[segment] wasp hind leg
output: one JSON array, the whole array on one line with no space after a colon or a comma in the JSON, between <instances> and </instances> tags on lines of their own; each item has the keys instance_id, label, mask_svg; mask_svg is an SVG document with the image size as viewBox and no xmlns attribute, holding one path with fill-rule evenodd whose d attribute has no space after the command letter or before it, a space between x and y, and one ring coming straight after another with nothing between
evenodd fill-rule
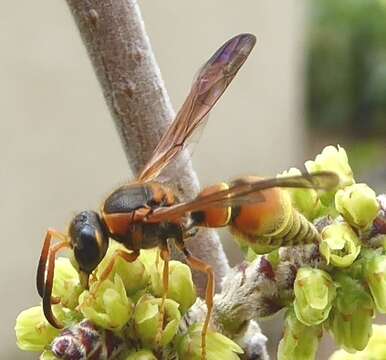
<instances>
[{"instance_id":1,"label":"wasp hind leg","mask_svg":"<svg viewBox=\"0 0 386 360\"><path fill-rule=\"evenodd\" d=\"M40 257L37 274L37 289L39 294L42 298L44 315L49 323L53 326L59 329L63 327L56 319L52 311L52 304L60 303L60 299L52 297L52 292L54 275L56 254L65 248L70 247L70 244L65 235L49 228L46 235ZM52 246L52 241L56 238L62 241Z\"/></svg>"},{"instance_id":2,"label":"wasp hind leg","mask_svg":"<svg viewBox=\"0 0 386 360\"><path fill-rule=\"evenodd\" d=\"M210 322L213 305L213 301L215 285L214 274L212 267L199 259L193 256L185 244L182 236L176 238L176 244L179 250L182 251L186 258L187 263L193 269L207 274L207 279L206 292L205 299L207 307L207 314L202 328L201 337L201 359L206 360L206 336Z\"/></svg>"}]
</instances>

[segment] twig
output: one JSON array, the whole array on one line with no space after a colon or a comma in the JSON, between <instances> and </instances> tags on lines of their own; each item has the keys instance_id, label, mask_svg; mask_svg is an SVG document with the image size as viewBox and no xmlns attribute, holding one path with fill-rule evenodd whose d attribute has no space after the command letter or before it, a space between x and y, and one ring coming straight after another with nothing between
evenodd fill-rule
<instances>
[{"instance_id":1,"label":"twig","mask_svg":"<svg viewBox=\"0 0 386 360\"><path fill-rule=\"evenodd\" d=\"M257 319L269 316L274 314L289 304L293 299L293 286L297 271L301 267L308 266L314 268L322 268L326 265L319 252L317 244L299 246L279 249L279 260L278 264L272 265L270 261L264 256L260 258L255 262L249 265L242 264L230 271L224 281L222 292L216 296L213 320L221 332L232 337L243 329L245 323L252 319Z\"/></svg>"},{"instance_id":2,"label":"twig","mask_svg":"<svg viewBox=\"0 0 386 360\"><path fill-rule=\"evenodd\" d=\"M148 39L144 27L139 8L135 0L66 0L69 6L76 22L102 88L107 103L119 133L128 160L133 173L137 174L151 156L152 151L175 115L163 82ZM227 260L218 237L214 231L206 231L186 243L193 254L212 265L215 270L218 290L221 279L229 268ZM193 170L189 160L178 159L185 166L178 166L171 168L170 173L178 189L188 198L197 194L199 187L197 177ZM195 274L196 283L201 293L206 281L202 275Z\"/></svg>"}]
</instances>

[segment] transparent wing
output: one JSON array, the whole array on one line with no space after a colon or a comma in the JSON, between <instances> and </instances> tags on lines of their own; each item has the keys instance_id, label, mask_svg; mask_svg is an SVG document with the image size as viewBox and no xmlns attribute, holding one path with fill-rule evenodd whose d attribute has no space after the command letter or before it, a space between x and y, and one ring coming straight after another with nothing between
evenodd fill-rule
<instances>
[{"instance_id":1,"label":"transparent wing","mask_svg":"<svg viewBox=\"0 0 386 360\"><path fill-rule=\"evenodd\" d=\"M265 179L247 183L237 183L224 190L198 197L190 201L181 203L170 207L157 209L149 216L148 221L153 222L164 221L173 218L183 216L187 213L195 211L203 210L208 207L222 207L235 206L244 204L261 202L265 200L262 190L275 187L294 188L313 188L317 190L330 190L339 185L339 177L334 173L325 171L323 172L317 172L310 174L302 174L302 175Z\"/></svg>"},{"instance_id":2,"label":"transparent wing","mask_svg":"<svg viewBox=\"0 0 386 360\"><path fill-rule=\"evenodd\" d=\"M152 156L139 175L138 180L143 181L148 181L157 177L167 164L181 152L198 127L204 122L205 117L218 100L233 79L240 68L246 60L255 44L256 40L255 36L250 34L240 34L226 42L209 60L200 70L188 96L177 115L176 118L161 139Z\"/></svg>"}]
</instances>

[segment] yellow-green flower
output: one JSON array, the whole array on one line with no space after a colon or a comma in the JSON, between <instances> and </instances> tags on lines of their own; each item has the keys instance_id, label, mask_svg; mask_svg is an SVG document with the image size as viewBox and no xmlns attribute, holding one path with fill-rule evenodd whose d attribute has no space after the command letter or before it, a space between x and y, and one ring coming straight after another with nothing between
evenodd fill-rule
<instances>
[{"instance_id":1,"label":"yellow-green flower","mask_svg":"<svg viewBox=\"0 0 386 360\"><path fill-rule=\"evenodd\" d=\"M39 352L44 350L59 333L59 330L50 325L45 318L41 306L36 306L21 312L17 317L15 329L18 347L22 350L27 351Z\"/></svg>"},{"instance_id":2,"label":"yellow-green flower","mask_svg":"<svg viewBox=\"0 0 386 360\"><path fill-rule=\"evenodd\" d=\"M140 254L139 258L141 261L145 266L146 270L149 274L153 271L154 265L160 262L161 262L160 252L158 248L154 248L152 249L142 250Z\"/></svg>"},{"instance_id":3,"label":"yellow-green flower","mask_svg":"<svg viewBox=\"0 0 386 360\"><path fill-rule=\"evenodd\" d=\"M68 308L73 309L78 305L78 300L79 296L83 290L79 280L79 276L77 270L72 266L71 261L67 258L60 257L56 259L55 264L55 271L53 287L53 296L59 297L62 305Z\"/></svg>"},{"instance_id":4,"label":"yellow-green flower","mask_svg":"<svg viewBox=\"0 0 386 360\"><path fill-rule=\"evenodd\" d=\"M331 171L335 173L339 176L340 180L340 187L351 185L355 182L353 177L353 173L351 168L349 164L346 152L342 146L341 148L338 144L337 148L333 146L329 146L325 147L319 155L317 155L314 161L308 161L304 164L306 168L309 173L320 171ZM336 191L332 191L323 194L319 197L324 206L330 206L333 200Z\"/></svg>"},{"instance_id":5,"label":"yellow-green flower","mask_svg":"<svg viewBox=\"0 0 386 360\"><path fill-rule=\"evenodd\" d=\"M209 330L206 337L206 360L240 360L238 355L244 352L238 345L228 338L221 334L210 331ZM202 324L196 324L191 326L186 334L180 337L177 342L177 350L180 360L201 360L201 334Z\"/></svg>"},{"instance_id":6,"label":"yellow-green flower","mask_svg":"<svg viewBox=\"0 0 386 360\"><path fill-rule=\"evenodd\" d=\"M326 171L331 171L335 173L340 177L342 186L346 186L350 185L354 183L353 173L348 161L348 157L344 148L338 145L337 148L331 145L325 147L320 154L317 155L314 161L308 161L304 164L309 172Z\"/></svg>"},{"instance_id":7,"label":"yellow-green flower","mask_svg":"<svg viewBox=\"0 0 386 360\"><path fill-rule=\"evenodd\" d=\"M294 308L297 318L304 324L308 326L317 325L326 320L332 307L332 304L336 294L335 286L329 274L322 270L309 268L300 268L297 273L294 285L294 291L295 295Z\"/></svg>"},{"instance_id":8,"label":"yellow-green flower","mask_svg":"<svg viewBox=\"0 0 386 360\"><path fill-rule=\"evenodd\" d=\"M133 319L134 321L134 330L144 346L148 346L154 348L159 345L164 346L171 342L177 332L181 317L178 303L170 299L165 299L164 318L162 328L160 326L160 307L162 299L154 297L148 294L146 294L140 298L135 308ZM158 336L160 329L162 332L160 338ZM157 344L158 337L159 339L159 344Z\"/></svg>"},{"instance_id":9,"label":"yellow-green flower","mask_svg":"<svg viewBox=\"0 0 386 360\"><path fill-rule=\"evenodd\" d=\"M196 291L189 266L186 265L178 261L169 261L169 286L167 294L167 297L177 302L180 306L179 309L183 315L195 302L197 297L196 295ZM154 264L154 269L151 273L152 285L153 292L155 296L162 297L163 293L163 278L162 280L163 261L159 261L158 267Z\"/></svg>"},{"instance_id":10,"label":"yellow-green flower","mask_svg":"<svg viewBox=\"0 0 386 360\"><path fill-rule=\"evenodd\" d=\"M79 307L84 317L90 320L97 325L103 328L113 330L119 330L130 320L133 310L133 302L127 297L125 288L123 282L118 274L115 274L114 281L108 280L102 282L95 294L93 292L98 283L95 283L91 286L90 291L84 291L81 295L79 301L80 305Z\"/></svg>"},{"instance_id":11,"label":"yellow-green flower","mask_svg":"<svg viewBox=\"0 0 386 360\"><path fill-rule=\"evenodd\" d=\"M357 280L355 280L344 274L338 274L335 279L337 282L337 294L334 308L331 312L328 322L328 326L334 337L336 343L351 352L359 350L363 350L366 346L370 338L372 330L372 322L374 315L374 304L370 295Z\"/></svg>"},{"instance_id":12,"label":"yellow-green flower","mask_svg":"<svg viewBox=\"0 0 386 360\"><path fill-rule=\"evenodd\" d=\"M348 223L357 228L365 229L371 226L379 211L380 206L377 200L375 192L365 184L361 183L362 184L354 184L338 191L335 196L335 205L337 210L338 210Z\"/></svg>"},{"instance_id":13,"label":"yellow-green flower","mask_svg":"<svg viewBox=\"0 0 386 360\"><path fill-rule=\"evenodd\" d=\"M143 256L142 255L135 261L130 263L120 257L116 258L113 269L109 275L110 280L114 279L115 274L119 274L120 277L125 287L127 295L130 296L140 290L144 289L148 286L150 279L149 274L142 260ZM115 253L116 250L121 250L129 252L125 247L118 243L112 242L109 248L105 257L97 269L97 276L100 276L103 271L110 262Z\"/></svg>"},{"instance_id":14,"label":"yellow-green flower","mask_svg":"<svg viewBox=\"0 0 386 360\"><path fill-rule=\"evenodd\" d=\"M328 264L330 263L337 267L346 267L351 265L355 260L359 254L361 249L359 238L350 226L345 223L334 223L324 228L321 234L322 239L319 245L319 249L321 253L325 258Z\"/></svg>"},{"instance_id":15,"label":"yellow-green flower","mask_svg":"<svg viewBox=\"0 0 386 360\"><path fill-rule=\"evenodd\" d=\"M366 267L365 276L372 295L376 305L377 309L380 313L386 313L386 255L376 255L367 260Z\"/></svg>"},{"instance_id":16,"label":"yellow-green flower","mask_svg":"<svg viewBox=\"0 0 386 360\"><path fill-rule=\"evenodd\" d=\"M340 350L335 352L328 360L386 360L386 325L373 325L373 330L372 335L366 347L363 351L359 351L355 353L349 353L344 350Z\"/></svg>"},{"instance_id":17,"label":"yellow-green flower","mask_svg":"<svg viewBox=\"0 0 386 360\"><path fill-rule=\"evenodd\" d=\"M320 339L323 333L321 325L311 326L307 326L298 320L292 307L287 310L284 328L284 335L279 344L278 351L278 360L314 360L319 344Z\"/></svg>"},{"instance_id":18,"label":"yellow-green flower","mask_svg":"<svg viewBox=\"0 0 386 360\"><path fill-rule=\"evenodd\" d=\"M317 191L311 188L307 189L295 188L288 188L287 190L290 195L293 206L309 220L312 220L318 215L321 208L321 203ZM287 171L282 172L284 173L278 175L278 177L286 176L290 176L301 175L301 171L296 168L291 168Z\"/></svg>"}]
</instances>

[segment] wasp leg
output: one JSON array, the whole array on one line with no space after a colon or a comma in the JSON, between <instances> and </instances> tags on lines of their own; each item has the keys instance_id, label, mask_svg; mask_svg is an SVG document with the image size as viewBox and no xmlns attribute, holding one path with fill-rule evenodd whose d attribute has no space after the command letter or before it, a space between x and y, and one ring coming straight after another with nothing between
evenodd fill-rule
<instances>
[{"instance_id":1,"label":"wasp leg","mask_svg":"<svg viewBox=\"0 0 386 360\"><path fill-rule=\"evenodd\" d=\"M55 263L56 254L61 250L70 246L69 241L63 241L53 246L49 253L48 260L47 274L44 286L43 297L43 311L46 318L49 323L54 327L59 329L63 327L55 318L54 313L53 315L51 304L52 306L52 292L54 275Z\"/></svg>"},{"instance_id":2,"label":"wasp leg","mask_svg":"<svg viewBox=\"0 0 386 360\"><path fill-rule=\"evenodd\" d=\"M207 279L206 294L205 299L207 307L207 313L204 324L202 329L201 338L202 336L201 343L202 348L201 359L206 360L206 336L208 329L210 321L213 305L214 290L215 286L214 273L212 267L204 262L193 256L190 252L186 247L183 239L176 239L176 244L178 248L182 251L186 258L187 263L194 269L207 274Z\"/></svg>"},{"instance_id":3,"label":"wasp leg","mask_svg":"<svg viewBox=\"0 0 386 360\"><path fill-rule=\"evenodd\" d=\"M169 286L169 269L170 253L166 239L160 247L160 255L164 263L163 268L162 283L163 281L163 293L160 308L160 312L159 329L158 333L156 337L156 343L160 345L162 338L162 333L164 321L165 313L165 303Z\"/></svg>"},{"instance_id":4,"label":"wasp leg","mask_svg":"<svg viewBox=\"0 0 386 360\"><path fill-rule=\"evenodd\" d=\"M36 284L38 293L39 293L40 297L43 297L44 288L45 284L45 276L49 250L51 246L52 241L55 237L65 243L67 237L63 234L53 229L48 229L45 237L39 261L37 272ZM59 299L55 299L54 303L56 301Z\"/></svg>"},{"instance_id":5,"label":"wasp leg","mask_svg":"<svg viewBox=\"0 0 386 360\"><path fill-rule=\"evenodd\" d=\"M114 267L115 263L118 258L121 258L130 263L135 261L139 256L141 251L137 250L130 253L123 250L115 250L114 254L112 255L111 259L108 264L99 277L97 281L98 281L94 288L90 291L90 295L95 295L97 292L101 284L108 278Z\"/></svg>"}]
</instances>

